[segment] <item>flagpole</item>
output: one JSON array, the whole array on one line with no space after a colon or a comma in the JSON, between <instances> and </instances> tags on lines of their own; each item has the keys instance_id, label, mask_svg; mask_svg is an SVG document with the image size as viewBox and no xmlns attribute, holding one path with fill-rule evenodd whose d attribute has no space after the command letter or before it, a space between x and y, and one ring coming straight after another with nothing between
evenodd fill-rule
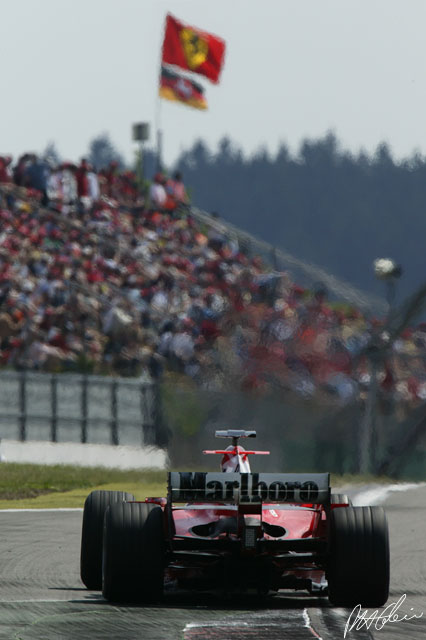
<instances>
[{"instance_id":1,"label":"flagpole","mask_svg":"<svg viewBox=\"0 0 426 640\"><path fill-rule=\"evenodd\" d=\"M162 137L163 133L161 127L161 98L159 93L157 98L156 121L156 168L157 172L162 172L163 168L163 160Z\"/></svg>"},{"instance_id":2,"label":"flagpole","mask_svg":"<svg viewBox=\"0 0 426 640\"><path fill-rule=\"evenodd\" d=\"M162 100L159 91L161 84L163 52L163 46L160 47L158 66L157 97L155 118L156 138L156 172L162 172L163 168L163 147L162 149L163 133L161 127L161 123L162 109L161 104Z\"/></svg>"}]
</instances>

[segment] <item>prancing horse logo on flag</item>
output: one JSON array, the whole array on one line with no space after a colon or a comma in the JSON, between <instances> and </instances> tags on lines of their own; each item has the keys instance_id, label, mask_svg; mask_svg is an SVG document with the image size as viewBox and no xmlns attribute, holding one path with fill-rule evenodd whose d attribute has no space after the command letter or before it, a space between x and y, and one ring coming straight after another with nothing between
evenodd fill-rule
<instances>
[{"instance_id":1,"label":"prancing horse logo on flag","mask_svg":"<svg viewBox=\"0 0 426 640\"><path fill-rule=\"evenodd\" d=\"M180 32L180 36L182 43L187 64L192 70L197 68L206 61L208 53L208 43L197 34L196 32L189 28L183 28Z\"/></svg>"}]
</instances>

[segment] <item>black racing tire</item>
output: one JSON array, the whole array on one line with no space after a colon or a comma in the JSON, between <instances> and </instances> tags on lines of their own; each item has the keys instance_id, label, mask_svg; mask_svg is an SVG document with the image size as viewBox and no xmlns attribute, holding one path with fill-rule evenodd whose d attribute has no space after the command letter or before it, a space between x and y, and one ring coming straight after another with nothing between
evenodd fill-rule
<instances>
[{"instance_id":1,"label":"black racing tire","mask_svg":"<svg viewBox=\"0 0 426 640\"><path fill-rule=\"evenodd\" d=\"M108 506L115 503L135 500L134 496L129 493L121 491L101 491L97 490L90 493L86 500L84 505L82 531L80 563L80 573L82 581L89 590L102 590L102 547L104 515Z\"/></svg>"},{"instance_id":2,"label":"black racing tire","mask_svg":"<svg viewBox=\"0 0 426 640\"><path fill-rule=\"evenodd\" d=\"M331 604L341 607L353 607L359 604L363 607L380 607L386 603L389 593L389 540L387 519L382 507L349 507L333 509L330 514L329 529L329 554L326 575L328 582L328 591Z\"/></svg>"},{"instance_id":3,"label":"black racing tire","mask_svg":"<svg viewBox=\"0 0 426 640\"><path fill-rule=\"evenodd\" d=\"M126 602L151 603L160 600L163 593L165 558L165 543L163 510L158 505L143 503L123 503L110 505L105 514L103 551L103 580L102 591L103 595L108 601L117 602Z\"/></svg>"},{"instance_id":4,"label":"black racing tire","mask_svg":"<svg viewBox=\"0 0 426 640\"><path fill-rule=\"evenodd\" d=\"M342 504L352 506L352 502L350 498L345 494L336 494L332 493L330 497L331 498L330 500L331 504Z\"/></svg>"}]
</instances>

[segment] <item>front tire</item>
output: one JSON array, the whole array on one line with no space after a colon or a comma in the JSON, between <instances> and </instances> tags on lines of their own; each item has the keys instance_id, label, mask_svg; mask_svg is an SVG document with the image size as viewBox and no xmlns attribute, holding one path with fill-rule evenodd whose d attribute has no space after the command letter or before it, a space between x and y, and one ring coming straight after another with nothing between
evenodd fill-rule
<instances>
[{"instance_id":1,"label":"front tire","mask_svg":"<svg viewBox=\"0 0 426 640\"><path fill-rule=\"evenodd\" d=\"M157 601L161 598L163 592L165 545L163 522L163 510L158 505L143 503L123 503L110 505L105 515L103 550L103 584L102 589L103 595L107 600L117 602L134 602L149 603Z\"/></svg>"},{"instance_id":2,"label":"front tire","mask_svg":"<svg viewBox=\"0 0 426 640\"><path fill-rule=\"evenodd\" d=\"M135 500L134 496L130 493L119 491L101 491L97 490L90 493L85 502L83 516L80 563L80 573L82 581L89 590L102 590L102 550L104 515L106 510L109 505L125 501L131 501Z\"/></svg>"},{"instance_id":3,"label":"front tire","mask_svg":"<svg viewBox=\"0 0 426 640\"><path fill-rule=\"evenodd\" d=\"M327 576L329 592L329 599L332 604L341 607L353 607L359 604L363 607L380 607L386 603L389 593L389 547L387 519L383 508L379 507L349 507L333 509L330 514L329 531L329 558L327 570Z\"/></svg>"}]
</instances>

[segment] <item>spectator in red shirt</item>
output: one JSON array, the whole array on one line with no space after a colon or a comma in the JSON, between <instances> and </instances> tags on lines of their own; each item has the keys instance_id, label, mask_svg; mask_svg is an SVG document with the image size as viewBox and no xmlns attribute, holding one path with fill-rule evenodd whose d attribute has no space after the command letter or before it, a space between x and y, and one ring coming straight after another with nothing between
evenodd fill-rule
<instances>
[{"instance_id":1,"label":"spectator in red shirt","mask_svg":"<svg viewBox=\"0 0 426 640\"><path fill-rule=\"evenodd\" d=\"M9 156L5 157L0 157L0 183L8 183L12 182L12 176L10 172L10 164L12 160L13 159Z\"/></svg>"},{"instance_id":2,"label":"spectator in red shirt","mask_svg":"<svg viewBox=\"0 0 426 640\"><path fill-rule=\"evenodd\" d=\"M104 173L106 181L107 195L111 198L117 198L117 192L119 184L119 169L117 161L111 161L108 168Z\"/></svg>"},{"instance_id":3,"label":"spectator in red shirt","mask_svg":"<svg viewBox=\"0 0 426 640\"><path fill-rule=\"evenodd\" d=\"M89 196L89 186L88 171L89 167L86 159L84 157L81 162L76 171L75 175L77 183L77 189L78 197L80 198Z\"/></svg>"},{"instance_id":4,"label":"spectator in red shirt","mask_svg":"<svg viewBox=\"0 0 426 640\"><path fill-rule=\"evenodd\" d=\"M175 206L183 204L188 204L189 202L184 183L182 173L178 171L174 173L173 178L169 179L166 184L166 191L169 196L173 201Z\"/></svg>"}]
</instances>

